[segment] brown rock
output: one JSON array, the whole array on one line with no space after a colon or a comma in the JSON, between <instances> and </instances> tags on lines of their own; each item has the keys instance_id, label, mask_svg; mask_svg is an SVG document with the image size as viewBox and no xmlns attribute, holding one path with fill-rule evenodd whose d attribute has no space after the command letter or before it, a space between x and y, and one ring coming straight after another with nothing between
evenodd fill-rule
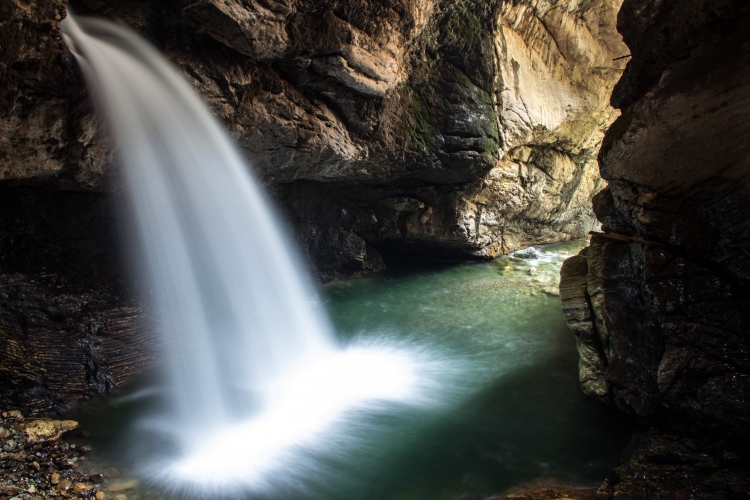
<instances>
[{"instance_id":1,"label":"brown rock","mask_svg":"<svg viewBox=\"0 0 750 500\"><path fill-rule=\"evenodd\" d=\"M16 486L10 485L0 485L0 494L4 495L13 496L23 492L24 490L21 488Z\"/></svg>"},{"instance_id":2,"label":"brown rock","mask_svg":"<svg viewBox=\"0 0 750 500\"><path fill-rule=\"evenodd\" d=\"M33 419L35 420L26 420L23 424L18 427L25 435L27 445L42 443L55 440L60 438L62 434L78 427L78 423L71 420Z\"/></svg>"},{"instance_id":3,"label":"brown rock","mask_svg":"<svg viewBox=\"0 0 750 500\"><path fill-rule=\"evenodd\" d=\"M60 482L61 478L60 474L56 472L54 473L52 473L50 477L50 483L54 485L56 485Z\"/></svg>"},{"instance_id":4,"label":"brown rock","mask_svg":"<svg viewBox=\"0 0 750 500\"><path fill-rule=\"evenodd\" d=\"M91 483L79 482L74 484L73 488L73 492L78 495L90 495L97 486Z\"/></svg>"},{"instance_id":5,"label":"brown rock","mask_svg":"<svg viewBox=\"0 0 750 500\"><path fill-rule=\"evenodd\" d=\"M62 479L57 485L57 489L62 492L66 492L70 490L73 485L71 481L68 479Z\"/></svg>"}]
</instances>

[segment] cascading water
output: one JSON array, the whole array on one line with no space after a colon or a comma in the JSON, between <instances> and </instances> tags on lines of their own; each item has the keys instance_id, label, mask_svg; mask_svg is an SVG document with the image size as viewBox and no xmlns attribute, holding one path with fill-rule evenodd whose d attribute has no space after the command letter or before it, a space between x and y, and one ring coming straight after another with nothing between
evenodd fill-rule
<instances>
[{"instance_id":1,"label":"cascading water","mask_svg":"<svg viewBox=\"0 0 750 500\"><path fill-rule=\"evenodd\" d=\"M408 356L391 349L338 348L327 319L312 300L313 292L263 195L238 152L196 94L160 54L130 30L102 20L76 18L70 15L62 23L63 38L75 56L116 143L140 244L143 276L152 291L152 304L168 346L169 390L174 402L174 421L169 423L180 449L171 464L160 464L161 479L177 489L222 487L235 483L251 487L263 482L263 473L277 466L289 447L304 443L348 409L366 401L414 398L415 371Z\"/></svg>"}]
</instances>

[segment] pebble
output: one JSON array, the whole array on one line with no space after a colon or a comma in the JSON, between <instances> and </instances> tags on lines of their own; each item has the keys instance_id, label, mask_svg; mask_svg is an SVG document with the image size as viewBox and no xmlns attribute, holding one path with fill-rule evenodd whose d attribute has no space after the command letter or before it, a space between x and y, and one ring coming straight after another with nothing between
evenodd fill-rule
<instances>
[{"instance_id":1,"label":"pebble","mask_svg":"<svg viewBox=\"0 0 750 500\"><path fill-rule=\"evenodd\" d=\"M91 482L99 484L103 482L104 478L104 476L100 473L96 473L98 474L93 474L88 477Z\"/></svg>"},{"instance_id":2,"label":"pebble","mask_svg":"<svg viewBox=\"0 0 750 500\"><path fill-rule=\"evenodd\" d=\"M528 274L533 276L538 274L538 272L536 268L534 267L532 267L527 270L527 272Z\"/></svg>"},{"instance_id":3,"label":"pebble","mask_svg":"<svg viewBox=\"0 0 750 500\"><path fill-rule=\"evenodd\" d=\"M11 485L0 485L0 494L5 495L16 495L23 492L23 489L19 487Z\"/></svg>"},{"instance_id":4,"label":"pebble","mask_svg":"<svg viewBox=\"0 0 750 500\"><path fill-rule=\"evenodd\" d=\"M57 484L57 488L59 491L66 492L72 487L72 485L71 481L67 479L63 479Z\"/></svg>"},{"instance_id":5,"label":"pebble","mask_svg":"<svg viewBox=\"0 0 750 500\"><path fill-rule=\"evenodd\" d=\"M60 482L61 478L60 474L58 473L53 473L50 478L50 483L54 485L56 485Z\"/></svg>"},{"instance_id":6,"label":"pebble","mask_svg":"<svg viewBox=\"0 0 750 500\"><path fill-rule=\"evenodd\" d=\"M114 497L114 500L128 500L128 496L125 494L119 494Z\"/></svg>"},{"instance_id":7,"label":"pebble","mask_svg":"<svg viewBox=\"0 0 750 500\"><path fill-rule=\"evenodd\" d=\"M73 490L78 496L85 495L90 495L93 490L95 489L95 485L91 483L85 483L81 482L74 485Z\"/></svg>"},{"instance_id":8,"label":"pebble","mask_svg":"<svg viewBox=\"0 0 750 500\"><path fill-rule=\"evenodd\" d=\"M95 499L98 500L105 500L106 498L106 494L102 491L98 491L95 496Z\"/></svg>"}]
</instances>

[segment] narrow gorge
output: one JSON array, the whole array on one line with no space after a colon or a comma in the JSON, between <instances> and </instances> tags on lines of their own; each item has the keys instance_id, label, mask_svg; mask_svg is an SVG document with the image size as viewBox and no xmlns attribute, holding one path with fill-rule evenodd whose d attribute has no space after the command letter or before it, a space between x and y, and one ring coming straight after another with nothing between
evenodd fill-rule
<instances>
[{"instance_id":1,"label":"narrow gorge","mask_svg":"<svg viewBox=\"0 0 750 500\"><path fill-rule=\"evenodd\" d=\"M742 0L385 0L133 0L0 0L0 410L21 410L25 417L58 417L84 400L106 395L158 364L163 342L150 319L149 286L132 270L131 233L124 229L117 207L127 192L118 152L94 106L74 58L58 33L67 9L79 15L110 19L134 29L161 51L210 107L261 180L319 283L337 283L354 276L471 261L499 262L501 274L544 285L543 297L560 302L579 354L579 385L592 406L624 415L636 428L619 464L594 490L530 486L516 498L744 498L749 492L750 347L746 332L750 321L750 177L750 8ZM546 265L544 250L521 257L501 257L530 247L591 238L589 246L563 263L559 290L524 259Z\"/></svg>"}]
</instances>

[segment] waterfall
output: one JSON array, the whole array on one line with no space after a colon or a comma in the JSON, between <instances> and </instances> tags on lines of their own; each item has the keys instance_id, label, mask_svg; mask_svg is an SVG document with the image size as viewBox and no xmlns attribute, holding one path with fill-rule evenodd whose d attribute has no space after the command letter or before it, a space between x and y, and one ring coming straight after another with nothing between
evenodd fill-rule
<instances>
[{"instance_id":1,"label":"waterfall","mask_svg":"<svg viewBox=\"0 0 750 500\"><path fill-rule=\"evenodd\" d=\"M76 57L96 103L115 142L138 244L139 274L148 286L157 328L165 337L169 392L174 416L172 421L181 453L172 467L162 467L175 481L196 482L206 477L225 482L228 477L247 482L267 468L285 447L302 442L354 404L369 399L406 399L414 376L407 357L385 350L347 349L338 346L326 315L314 301L314 289L271 207L243 157L191 87L155 49L129 29L101 20L68 16L61 24L65 42ZM233 457L231 467L221 460L228 455Z\"/></svg>"}]
</instances>

